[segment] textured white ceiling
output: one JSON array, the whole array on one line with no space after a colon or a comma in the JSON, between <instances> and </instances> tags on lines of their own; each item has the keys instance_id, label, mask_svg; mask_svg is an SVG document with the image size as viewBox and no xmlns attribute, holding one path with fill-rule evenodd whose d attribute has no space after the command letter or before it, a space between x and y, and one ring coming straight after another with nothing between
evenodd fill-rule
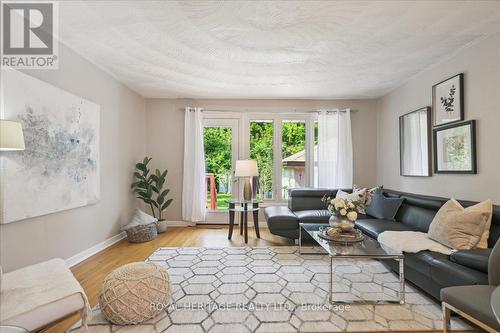
<instances>
[{"instance_id":1,"label":"textured white ceiling","mask_svg":"<svg viewBox=\"0 0 500 333\"><path fill-rule=\"evenodd\" d=\"M380 96L401 84L411 76L444 58L483 35L500 31L500 1L297 1L243 2L239 1L66 1L60 5L60 37L63 42L134 90L146 97L269 98L368 98Z\"/></svg>"}]
</instances>

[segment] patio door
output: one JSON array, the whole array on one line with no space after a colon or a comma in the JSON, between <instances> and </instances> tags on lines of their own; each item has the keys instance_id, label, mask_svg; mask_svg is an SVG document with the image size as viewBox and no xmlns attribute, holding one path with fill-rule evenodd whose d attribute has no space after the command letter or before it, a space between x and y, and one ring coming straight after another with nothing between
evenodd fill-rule
<instances>
[{"instance_id":1,"label":"patio door","mask_svg":"<svg viewBox=\"0 0 500 333\"><path fill-rule=\"evenodd\" d=\"M239 156L238 146L239 128L239 120L227 118L204 118L204 141L206 174L207 214L205 223L209 223L228 224L228 212L229 202L233 195L237 197L238 191L238 183L233 181L234 169L235 163Z\"/></svg>"}]
</instances>

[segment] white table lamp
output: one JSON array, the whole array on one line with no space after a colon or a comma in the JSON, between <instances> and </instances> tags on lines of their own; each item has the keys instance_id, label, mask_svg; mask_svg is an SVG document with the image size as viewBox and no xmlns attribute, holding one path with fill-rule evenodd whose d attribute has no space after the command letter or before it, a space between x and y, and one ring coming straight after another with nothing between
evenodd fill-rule
<instances>
[{"instance_id":1,"label":"white table lamp","mask_svg":"<svg viewBox=\"0 0 500 333\"><path fill-rule=\"evenodd\" d=\"M237 160L235 168L235 177L243 177L245 178L243 194L243 199L248 201L252 200L252 192L251 177L259 175L258 168L256 160Z\"/></svg>"},{"instance_id":2,"label":"white table lamp","mask_svg":"<svg viewBox=\"0 0 500 333\"><path fill-rule=\"evenodd\" d=\"M4 120L0 120L0 151L7 151L24 150L25 146L23 132L22 127L20 123L14 121Z\"/></svg>"}]
</instances>

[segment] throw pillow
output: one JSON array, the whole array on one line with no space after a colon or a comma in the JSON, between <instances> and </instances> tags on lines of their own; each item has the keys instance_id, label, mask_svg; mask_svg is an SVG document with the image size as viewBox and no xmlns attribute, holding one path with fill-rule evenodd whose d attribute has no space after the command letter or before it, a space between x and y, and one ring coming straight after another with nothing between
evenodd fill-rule
<instances>
[{"instance_id":1,"label":"throw pillow","mask_svg":"<svg viewBox=\"0 0 500 333\"><path fill-rule=\"evenodd\" d=\"M135 211L130 223L129 223L120 229L123 230L127 230L131 228L135 227L139 225L146 225L157 221L157 219L150 215L137 208Z\"/></svg>"},{"instance_id":2,"label":"throw pillow","mask_svg":"<svg viewBox=\"0 0 500 333\"><path fill-rule=\"evenodd\" d=\"M363 189L356 191L353 190L353 193L349 193L339 189L336 194L336 198L340 198L349 201L357 201L361 200L365 201L365 199L366 189Z\"/></svg>"},{"instance_id":3,"label":"throw pillow","mask_svg":"<svg viewBox=\"0 0 500 333\"><path fill-rule=\"evenodd\" d=\"M374 195L376 191L384 189L382 185L374 187L369 189L365 188L362 188L356 185L354 185L353 188L353 192L358 191L362 189L364 189L366 190L365 195L365 204L367 208L371 203L373 196Z\"/></svg>"},{"instance_id":4,"label":"throw pillow","mask_svg":"<svg viewBox=\"0 0 500 333\"><path fill-rule=\"evenodd\" d=\"M466 211L461 205L457 205L456 200L452 199L446 202L439 210L436 214L429 228L428 237L454 249L463 250L468 250L474 248L479 242L483 233L486 224L491 215L490 213L471 210Z\"/></svg>"},{"instance_id":5,"label":"throw pillow","mask_svg":"<svg viewBox=\"0 0 500 333\"><path fill-rule=\"evenodd\" d=\"M374 194L370 204L367 209L366 213L378 219L386 219L393 220L404 199L402 198L388 198L384 196L381 190L377 190Z\"/></svg>"},{"instance_id":6,"label":"throw pillow","mask_svg":"<svg viewBox=\"0 0 500 333\"><path fill-rule=\"evenodd\" d=\"M451 199L455 205L464 211L475 211L489 214L489 217L484 228L482 235L479 241L475 248L488 248L488 241L490 230L493 212L493 204L491 199L486 200L475 205L464 208L459 202L454 199Z\"/></svg>"}]
</instances>

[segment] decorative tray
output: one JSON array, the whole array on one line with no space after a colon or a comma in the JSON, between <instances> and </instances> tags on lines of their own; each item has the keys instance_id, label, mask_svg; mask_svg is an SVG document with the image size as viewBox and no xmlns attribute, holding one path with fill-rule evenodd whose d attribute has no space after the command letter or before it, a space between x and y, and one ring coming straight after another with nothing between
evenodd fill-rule
<instances>
[{"instance_id":1,"label":"decorative tray","mask_svg":"<svg viewBox=\"0 0 500 333\"><path fill-rule=\"evenodd\" d=\"M356 243L364 240L364 236L361 231L357 229L353 229L352 231L348 233L350 235L346 238L346 234L339 231L336 233L337 235L330 236L327 232L331 229L333 228L329 227L326 227L328 228L321 228L318 232L318 236L324 239L335 242L348 243Z\"/></svg>"}]
</instances>

